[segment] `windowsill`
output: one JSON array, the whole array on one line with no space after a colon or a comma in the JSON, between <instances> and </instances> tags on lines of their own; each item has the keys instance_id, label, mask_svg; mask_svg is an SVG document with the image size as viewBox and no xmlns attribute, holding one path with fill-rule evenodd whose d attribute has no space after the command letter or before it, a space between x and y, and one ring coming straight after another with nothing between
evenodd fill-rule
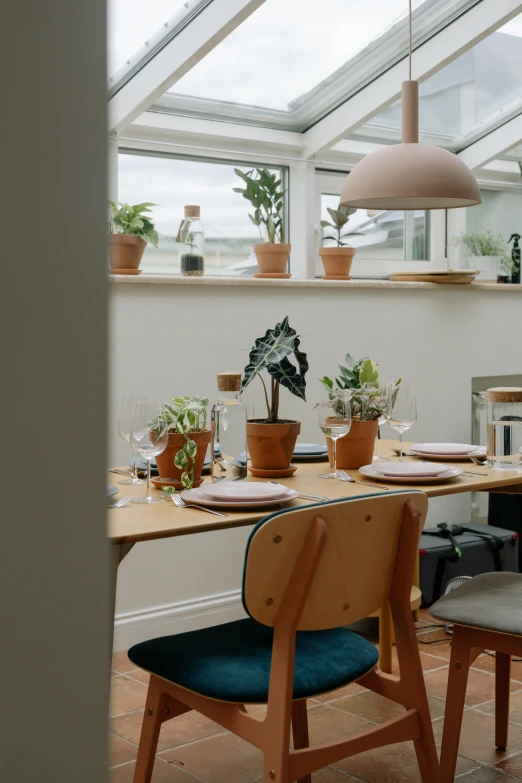
<instances>
[{"instance_id":1,"label":"windowsill","mask_svg":"<svg viewBox=\"0 0 522 783\"><path fill-rule=\"evenodd\" d=\"M116 284L153 285L247 286L264 287L343 288L353 289L360 288L368 288L388 290L405 289L430 289L472 291L501 291L522 292L522 285L498 284L491 282L476 282L469 284L442 284L422 282L406 282L377 279L361 279L346 281L328 281L316 278L309 280L296 278L282 279L261 279L244 276L216 276L186 277L179 275L148 274L143 273L139 275L109 275L109 281Z\"/></svg>"}]
</instances>

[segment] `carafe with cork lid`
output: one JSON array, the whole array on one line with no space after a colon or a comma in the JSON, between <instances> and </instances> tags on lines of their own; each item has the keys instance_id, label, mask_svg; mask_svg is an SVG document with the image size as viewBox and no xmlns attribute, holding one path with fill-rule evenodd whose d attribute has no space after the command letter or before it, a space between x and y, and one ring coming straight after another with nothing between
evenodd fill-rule
<instances>
[{"instance_id":1,"label":"carafe with cork lid","mask_svg":"<svg viewBox=\"0 0 522 783\"><path fill-rule=\"evenodd\" d=\"M218 397L212 409L211 420L212 424L211 469L212 481L217 482L243 479L247 477L247 411L246 406L241 398L241 373L224 372L217 374L218 390Z\"/></svg>"},{"instance_id":2,"label":"carafe with cork lid","mask_svg":"<svg viewBox=\"0 0 522 783\"><path fill-rule=\"evenodd\" d=\"M489 389L486 394L487 404L487 461L490 466L497 469L522 470L522 387L498 387Z\"/></svg>"},{"instance_id":3,"label":"carafe with cork lid","mask_svg":"<svg viewBox=\"0 0 522 783\"><path fill-rule=\"evenodd\" d=\"M184 214L185 216L178 233L177 241L182 242L184 246L181 256L181 274L187 276L202 276L204 273L204 231L200 216L200 207L195 205L189 205L184 207Z\"/></svg>"}]
</instances>

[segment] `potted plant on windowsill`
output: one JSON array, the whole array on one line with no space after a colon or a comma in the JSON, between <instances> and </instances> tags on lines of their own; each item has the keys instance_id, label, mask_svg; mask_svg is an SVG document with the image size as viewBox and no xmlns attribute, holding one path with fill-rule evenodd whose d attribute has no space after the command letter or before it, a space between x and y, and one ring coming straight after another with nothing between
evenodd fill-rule
<instances>
[{"instance_id":1,"label":"potted plant on windowsill","mask_svg":"<svg viewBox=\"0 0 522 783\"><path fill-rule=\"evenodd\" d=\"M273 173L266 169L253 169L246 173L236 168L234 173L242 179L245 184L245 188L233 188L234 192L239 193L252 204L255 214L248 214L251 221L259 228L262 242L253 246L261 275L269 277L291 277L285 272L292 245L285 243L283 212L284 198L285 192L281 187L281 180ZM266 233L266 239L263 234L263 229Z\"/></svg>"},{"instance_id":2,"label":"potted plant on windowsill","mask_svg":"<svg viewBox=\"0 0 522 783\"><path fill-rule=\"evenodd\" d=\"M480 271L476 279L489 280L497 280L498 276L506 276L511 274L513 265L508 246L500 233L495 234L488 225L479 230L467 232L455 241L456 246L463 242L470 254L469 259L469 264Z\"/></svg>"},{"instance_id":3,"label":"potted plant on windowsill","mask_svg":"<svg viewBox=\"0 0 522 783\"><path fill-rule=\"evenodd\" d=\"M340 374L334 381L326 376L321 381L328 393L329 399L333 401L335 410L335 394L337 390L351 390L352 421L350 431L337 441L337 469L357 469L364 465L372 463L376 438L378 434L379 419L383 416L386 406L386 397L380 385L379 371L376 363L367 357L356 361L348 353L345 358L346 366L339 366ZM331 466L333 464L333 449L331 439L327 438L328 451ZM400 379L395 382L396 387L401 383Z\"/></svg>"},{"instance_id":4,"label":"potted plant on windowsill","mask_svg":"<svg viewBox=\"0 0 522 783\"><path fill-rule=\"evenodd\" d=\"M308 369L307 355L300 350L300 340L295 330L289 326L287 316L283 321L267 331L262 338L257 339L249 355L250 362L245 369L241 387L243 391L258 375L262 383L268 416L264 419L252 419L247 422L247 443L252 466L250 471L255 475L260 475L257 471L267 471L289 475L291 460L301 425L299 421L279 419L279 407L280 387L283 386L298 398L305 400L306 381L305 376ZM270 378L270 398L261 372L266 370ZM293 354L297 367L290 362L289 357Z\"/></svg>"},{"instance_id":5,"label":"potted plant on windowsill","mask_svg":"<svg viewBox=\"0 0 522 783\"><path fill-rule=\"evenodd\" d=\"M163 404L161 413L165 420L169 434L167 448L162 453L157 455L156 460L160 477L166 479L172 479L172 485L177 489L187 489L200 486L203 480L201 474L207 449L211 439L211 430L207 428L207 407L209 402L207 398L189 397L174 397L170 404Z\"/></svg>"},{"instance_id":6,"label":"potted plant on windowsill","mask_svg":"<svg viewBox=\"0 0 522 783\"><path fill-rule=\"evenodd\" d=\"M132 206L125 203L119 203L109 202L112 212L112 216L109 223L109 238L110 260L112 272L118 274L140 274L139 268L145 247L148 243L158 247L158 235L152 223L145 213L152 212L149 208L156 205L148 202Z\"/></svg>"},{"instance_id":7,"label":"potted plant on windowsill","mask_svg":"<svg viewBox=\"0 0 522 783\"><path fill-rule=\"evenodd\" d=\"M325 279L331 278L335 279L340 278L349 279L351 267L355 251L346 238L355 235L361 235L361 232L343 231L351 215L356 212L356 208L340 206L336 209L326 208L333 222L322 220L320 224L323 229L323 241L331 244L321 248L319 252L325 271ZM332 229L335 235L324 233L324 229Z\"/></svg>"}]
</instances>

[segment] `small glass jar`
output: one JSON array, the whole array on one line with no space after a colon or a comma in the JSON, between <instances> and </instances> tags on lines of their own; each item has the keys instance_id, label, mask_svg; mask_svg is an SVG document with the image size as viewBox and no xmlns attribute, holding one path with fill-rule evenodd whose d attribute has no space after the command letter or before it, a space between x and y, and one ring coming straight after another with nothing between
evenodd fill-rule
<instances>
[{"instance_id":1,"label":"small glass jar","mask_svg":"<svg viewBox=\"0 0 522 783\"><path fill-rule=\"evenodd\" d=\"M211 472L212 480L216 482L245 479L247 475L247 408L240 396L241 373L218 373L217 378L219 395L212 409L211 422L212 437L211 454Z\"/></svg>"},{"instance_id":2,"label":"small glass jar","mask_svg":"<svg viewBox=\"0 0 522 783\"><path fill-rule=\"evenodd\" d=\"M497 469L522 470L522 388L514 387L499 387L489 389L486 394L487 404L487 461L490 466Z\"/></svg>"},{"instance_id":3,"label":"small glass jar","mask_svg":"<svg viewBox=\"0 0 522 783\"><path fill-rule=\"evenodd\" d=\"M202 276L204 273L204 231L200 216L200 206L189 205L184 207L184 212L185 216L180 229L179 236L184 246L181 256L181 274L185 276Z\"/></svg>"}]
</instances>

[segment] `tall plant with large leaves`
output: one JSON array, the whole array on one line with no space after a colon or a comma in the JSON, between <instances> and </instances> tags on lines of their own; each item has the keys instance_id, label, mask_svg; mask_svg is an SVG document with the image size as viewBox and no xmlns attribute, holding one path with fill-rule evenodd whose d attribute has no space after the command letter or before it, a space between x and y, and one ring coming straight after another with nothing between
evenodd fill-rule
<instances>
[{"instance_id":1,"label":"tall plant with large leaves","mask_svg":"<svg viewBox=\"0 0 522 783\"><path fill-rule=\"evenodd\" d=\"M337 210L326 208L331 218L332 222L325 220L321 220L320 224L323 229L323 242L330 241L335 241L337 247L351 247L346 238L349 236L363 235L362 232L352 231L345 231L343 234L343 229L349 221L350 216L356 212L356 208L352 207L342 206L340 203ZM325 232L325 229L331 229L335 232L335 236Z\"/></svg>"},{"instance_id":2,"label":"tall plant with large leaves","mask_svg":"<svg viewBox=\"0 0 522 783\"><path fill-rule=\"evenodd\" d=\"M245 389L257 375L262 381L267 409L267 423L278 423L280 386L286 387L292 394L305 401L306 381L305 377L309 367L306 353L300 350L300 341L299 336L289 324L288 316L272 329L269 329L263 337L257 339L249 355L249 362L244 372L241 388ZM271 394L269 399L267 387L261 373L266 370L270 377L271 389ZM289 360L293 354L296 366Z\"/></svg>"},{"instance_id":3,"label":"tall plant with large leaves","mask_svg":"<svg viewBox=\"0 0 522 783\"><path fill-rule=\"evenodd\" d=\"M244 182L245 188L233 188L234 192L241 193L246 200L250 201L254 209L254 214L248 214L251 221L259 228L262 242L275 243L284 243L285 239L283 209L285 192L282 188L282 183L275 173L271 173L268 169L253 169L245 173L236 168L235 172ZM266 229L267 241L263 235L262 226Z\"/></svg>"}]
</instances>

